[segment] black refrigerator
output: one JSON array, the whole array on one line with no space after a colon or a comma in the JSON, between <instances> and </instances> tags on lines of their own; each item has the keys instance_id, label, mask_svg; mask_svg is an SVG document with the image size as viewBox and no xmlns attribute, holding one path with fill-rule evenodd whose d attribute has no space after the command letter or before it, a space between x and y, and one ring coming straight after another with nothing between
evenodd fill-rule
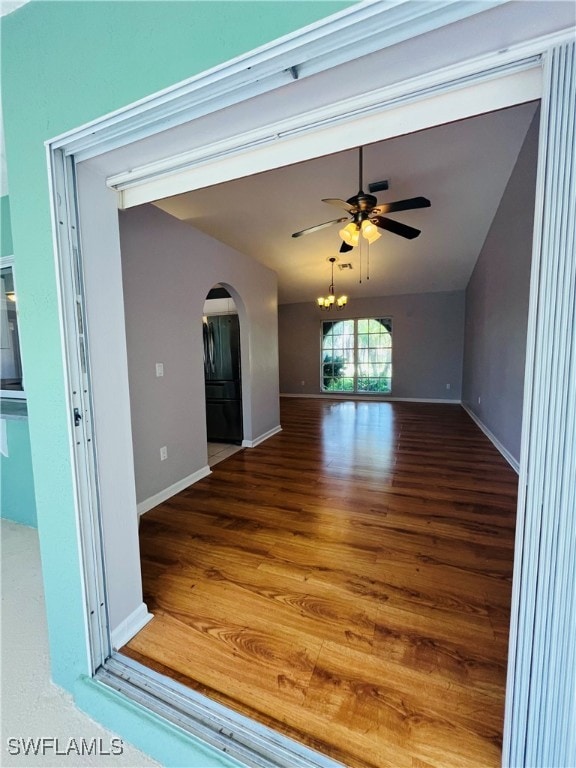
<instances>
[{"instance_id":1,"label":"black refrigerator","mask_svg":"<svg viewBox=\"0 0 576 768\"><path fill-rule=\"evenodd\" d=\"M240 360L240 333L238 315L222 315L208 316L203 324L207 435L208 441L241 444L243 436Z\"/></svg>"}]
</instances>

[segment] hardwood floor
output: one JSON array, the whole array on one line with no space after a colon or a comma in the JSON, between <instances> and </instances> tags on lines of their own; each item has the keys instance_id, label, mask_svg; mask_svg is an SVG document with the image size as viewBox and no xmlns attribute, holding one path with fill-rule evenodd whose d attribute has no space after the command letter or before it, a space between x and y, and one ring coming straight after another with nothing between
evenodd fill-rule
<instances>
[{"instance_id":1,"label":"hardwood floor","mask_svg":"<svg viewBox=\"0 0 576 768\"><path fill-rule=\"evenodd\" d=\"M354 768L475 768L500 766L517 484L515 473L459 406L304 399L282 399L282 432L255 448L239 452L215 466L212 474L145 515L140 530L145 599L155 617L122 652Z\"/></svg>"}]
</instances>

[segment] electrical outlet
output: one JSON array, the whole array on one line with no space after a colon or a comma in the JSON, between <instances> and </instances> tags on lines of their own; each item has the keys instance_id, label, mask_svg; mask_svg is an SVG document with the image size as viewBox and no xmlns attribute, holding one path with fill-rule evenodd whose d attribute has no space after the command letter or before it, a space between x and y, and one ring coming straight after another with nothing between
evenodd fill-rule
<instances>
[{"instance_id":1,"label":"electrical outlet","mask_svg":"<svg viewBox=\"0 0 576 768\"><path fill-rule=\"evenodd\" d=\"M167 448L168 447L164 446L160 448L160 457L161 461L163 461L167 459Z\"/></svg>"},{"instance_id":2,"label":"electrical outlet","mask_svg":"<svg viewBox=\"0 0 576 768\"><path fill-rule=\"evenodd\" d=\"M156 363L156 377L163 377L164 375L164 368L163 363Z\"/></svg>"},{"instance_id":3,"label":"electrical outlet","mask_svg":"<svg viewBox=\"0 0 576 768\"><path fill-rule=\"evenodd\" d=\"M481 403L481 398L479 395L477 399L478 405L482 404Z\"/></svg>"},{"instance_id":4,"label":"electrical outlet","mask_svg":"<svg viewBox=\"0 0 576 768\"><path fill-rule=\"evenodd\" d=\"M451 384L449 383L446 384L446 389L449 390L451 389Z\"/></svg>"}]
</instances>

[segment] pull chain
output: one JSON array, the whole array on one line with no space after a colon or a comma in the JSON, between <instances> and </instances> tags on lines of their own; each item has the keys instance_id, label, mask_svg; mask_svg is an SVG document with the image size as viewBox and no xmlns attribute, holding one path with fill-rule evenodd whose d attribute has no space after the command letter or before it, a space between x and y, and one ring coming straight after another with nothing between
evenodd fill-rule
<instances>
[{"instance_id":1,"label":"pull chain","mask_svg":"<svg viewBox=\"0 0 576 768\"><path fill-rule=\"evenodd\" d=\"M369 271L370 273L370 244L371 243L367 242L366 271L366 280L368 281L370 278Z\"/></svg>"}]
</instances>

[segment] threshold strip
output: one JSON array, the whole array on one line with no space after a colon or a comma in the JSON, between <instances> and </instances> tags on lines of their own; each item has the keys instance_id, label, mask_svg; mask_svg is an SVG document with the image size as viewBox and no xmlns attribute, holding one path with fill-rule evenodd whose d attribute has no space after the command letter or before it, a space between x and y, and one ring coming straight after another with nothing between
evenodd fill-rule
<instances>
[{"instance_id":1,"label":"threshold strip","mask_svg":"<svg viewBox=\"0 0 576 768\"><path fill-rule=\"evenodd\" d=\"M249 768L345 768L342 764L298 743L267 727L233 711L121 654L115 654L95 673L95 679L208 744L230 756Z\"/></svg>"}]
</instances>

